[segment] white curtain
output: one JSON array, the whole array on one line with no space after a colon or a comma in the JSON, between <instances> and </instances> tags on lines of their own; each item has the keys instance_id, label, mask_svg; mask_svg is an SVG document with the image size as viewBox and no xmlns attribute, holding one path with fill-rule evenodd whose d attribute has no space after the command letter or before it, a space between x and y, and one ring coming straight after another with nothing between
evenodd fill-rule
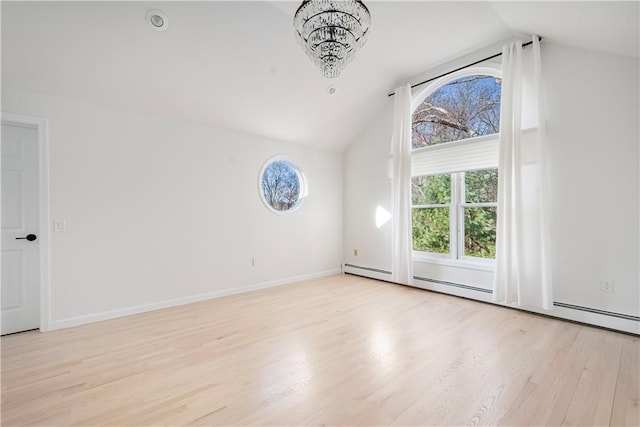
<instances>
[{"instance_id":1,"label":"white curtain","mask_svg":"<svg viewBox=\"0 0 640 427\"><path fill-rule=\"evenodd\" d=\"M391 144L391 153L393 161L392 219L393 223L393 245L392 270L394 282L408 285L412 284L413 275L412 260L411 182L411 90L410 85L395 89L393 134Z\"/></svg>"},{"instance_id":2,"label":"white curtain","mask_svg":"<svg viewBox=\"0 0 640 427\"><path fill-rule=\"evenodd\" d=\"M533 36L533 48L524 55L521 42L513 43L504 47L502 56L503 70L499 152L498 213L496 252L496 268L493 290L493 300L523 307L553 309L553 301L548 243L549 239L546 207L545 134L541 81L540 50L538 36ZM535 127L523 133L523 115L528 122L533 115Z\"/></svg>"}]
</instances>

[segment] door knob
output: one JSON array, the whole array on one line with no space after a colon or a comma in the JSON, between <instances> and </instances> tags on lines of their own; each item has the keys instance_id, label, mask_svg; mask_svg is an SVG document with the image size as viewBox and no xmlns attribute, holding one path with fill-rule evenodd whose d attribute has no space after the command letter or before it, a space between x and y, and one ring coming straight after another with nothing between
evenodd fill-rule
<instances>
[{"instance_id":1,"label":"door knob","mask_svg":"<svg viewBox=\"0 0 640 427\"><path fill-rule=\"evenodd\" d=\"M19 237L14 239L18 240L25 239L29 241L34 241L38 238L37 237L35 234L29 234L25 237Z\"/></svg>"}]
</instances>

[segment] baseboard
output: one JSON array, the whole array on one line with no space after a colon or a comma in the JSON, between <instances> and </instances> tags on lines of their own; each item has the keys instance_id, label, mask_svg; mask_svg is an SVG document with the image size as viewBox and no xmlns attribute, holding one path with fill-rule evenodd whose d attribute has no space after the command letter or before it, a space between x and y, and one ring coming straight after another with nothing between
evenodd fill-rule
<instances>
[{"instance_id":1,"label":"baseboard","mask_svg":"<svg viewBox=\"0 0 640 427\"><path fill-rule=\"evenodd\" d=\"M563 303L555 301L553 310L545 310L525 307L525 308L502 304L492 301L491 292L485 289L476 289L471 286L418 277L414 277L413 286L422 289L461 297L510 308L534 313L561 319L605 328L636 335L640 335L640 321L639 317ZM391 281L391 272L381 273L379 269L359 267L355 266L347 269L345 264L344 272L355 275L386 281Z\"/></svg>"},{"instance_id":2,"label":"baseboard","mask_svg":"<svg viewBox=\"0 0 640 427\"><path fill-rule=\"evenodd\" d=\"M225 289L157 302L85 315L52 321L49 326L48 331L72 327L117 318L162 309L233 295L247 292L279 286L302 281L314 279L341 273L341 269L334 269L325 271L264 282L238 287Z\"/></svg>"}]
</instances>

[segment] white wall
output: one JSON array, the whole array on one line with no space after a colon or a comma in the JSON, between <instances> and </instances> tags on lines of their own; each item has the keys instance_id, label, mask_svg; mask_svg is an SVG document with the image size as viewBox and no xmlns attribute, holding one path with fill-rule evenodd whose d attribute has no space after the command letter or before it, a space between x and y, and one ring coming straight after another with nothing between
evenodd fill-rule
<instances>
[{"instance_id":1,"label":"white wall","mask_svg":"<svg viewBox=\"0 0 640 427\"><path fill-rule=\"evenodd\" d=\"M344 243L345 262L389 271L392 265L391 238L391 220L378 228L376 222L376 212L379 207L391 213L391 182L389 178L389 143L392 131L393 101L391 97L386 105L363 132L345 152L344 157ZM353 254L357 249L357 256Z\"/></svg>"},{"instance_id":2,"label":"white wall","mask_svg":"<svg viewBox=\"0 0 640 427\"><path fill-rule=\"evenodd\" d=\"M638 59L610 55L543 42L542 55L547 113L547 131L550 147L550 180L552 184L552 201L551 212L554 301L640 317L639 252L639 97L639 74ZM387 155L392 128L393 100L389 99L387 106L372 122L369 129L353 141L345 154L345 262L369 268L391 270L391 239L389 225L379 231L370 221L362 220L376 204L390 207ZM414 261L415 274L487 289L491 288L491 273L458 270ZM425 287L486 300L486 294L475 294L453 288L429 285ZM614 280L614 293L607 293L600 290L602 280ZM566 310L556 309L555 314L567 318ZM359 256L353 256L353 248L359 248ZM353 272L367 275L366 270Z\"/></svg>"},{"instance_id":3,"label":"white wall","mask_svg":"<svg viewBox=\"0 0 640 427\"><path fill-rule=\"evenodd\" d=\"M49 120L50 176L50 212L52 220L67 220L67 233L51 233L51 310L53 326L66 326L87 321L126 313L127 308L185 300L198 295L234 292L256 285L270 284L337 271L342 261L342 158L341 154L101 106L9 88L2 86L2 111L45 117ZM310 196L301 208L289 216L276 215L265 208L258 194L258 173L266 160L280 154L288 155L307 175ZM256 257L256 266L252 267L251 258Z\"/></svg>"},{"instance_id":4,"label":"white wall","mask_svg":"<svg viewBox=\"0 0 640 427\"><path fill-rule=\"evenodd\" d=\"M547 129L550 148L553 216L552 221L553 278L557 285L554 289L555 299L559 301L640 316L639 251L639 119L639 59L601 54L585 50L549 45L543 50L543 62L546 90ZM598 289L602 280L614 280L614 293L605 293Z\"/></svg>"}]
</instances>

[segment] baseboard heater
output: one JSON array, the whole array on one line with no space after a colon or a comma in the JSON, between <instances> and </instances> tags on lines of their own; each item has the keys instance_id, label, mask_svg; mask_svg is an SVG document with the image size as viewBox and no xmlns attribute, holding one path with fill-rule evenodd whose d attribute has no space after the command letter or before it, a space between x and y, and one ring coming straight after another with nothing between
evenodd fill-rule
<instances>
[{"instance_id":1,"label":"baseboard heater","mask_svg":"<svg viewBox=\"0 0 640 427\"><path fill-rule=\"evenodd\" d=\"M465 289L491 294L493 293L492 290L462 284L434 279L417 276L413 276L414 280L418 280L422 281L435 283L448 286L460 288Z\"/></svg>"},{"instance_id":2,"label":"baseboard heater","mask_svg":"<svg viewBox=\"0 0 640 427\"><path fill-rule=\"evenodd\" d=\"M386 270L374 268L359 266L347 263L346 264L345 262L344 267L349 267L362 270L375 272L390 275L392 275L392 272Z\"/></svg>"},{"instance_id":3,"label":"baseboard heater","mask_svg":"<svg viewBox=\"0 0 640 427\"><path fill-rule=\"evenodd\" d=\"M640 317L613 312L575 305L554 301L554 306L587 312L604 315L637 322L640 322Z\"/></svg>"},{"instance_id":4,"label":"baseboard heater","mask_svg":"<svg viewBox=\"0 0 640 427\"><path fill-rule=\"evenodd\" d=\"M631 321L640 322L640 317L619 313L597 309L555 301L554 300L553 305L559 307L591 313L614 317ZM439 280L416 276L413 276L415 280L430 282L453 287L461 288L484 293L493 294L492 290L451 282Z\"/></svg>"},{"instance_id":5,"label":"baseboard heater","mask_svg":"<svg viewBox=\"0 0 640 427\"><path fill-rule=\"evenodd\" d=\"M640 328L640 317L582 306L555 301L553 306L563 309L568 309L573 311L604 316L614 319L619 319L629 322L634 322L635 326L631 331L626 327L621 328L619 327L605 325L600 322L594 323L584 320L579 320L574 318L555 315L553 317L580 322L612 329L619 331L632 333L637 335ZM343 267L362 271L361 273L342 270L346 273L391 282L392 272L387 270L361 266L345 263ZM418 276L414 276L414 280L432 283L487 294L492 294L492 290L472 286L453 282L445 281ZM546 313L538 313L544 315Z\"/></svg>"}]
</instances>

